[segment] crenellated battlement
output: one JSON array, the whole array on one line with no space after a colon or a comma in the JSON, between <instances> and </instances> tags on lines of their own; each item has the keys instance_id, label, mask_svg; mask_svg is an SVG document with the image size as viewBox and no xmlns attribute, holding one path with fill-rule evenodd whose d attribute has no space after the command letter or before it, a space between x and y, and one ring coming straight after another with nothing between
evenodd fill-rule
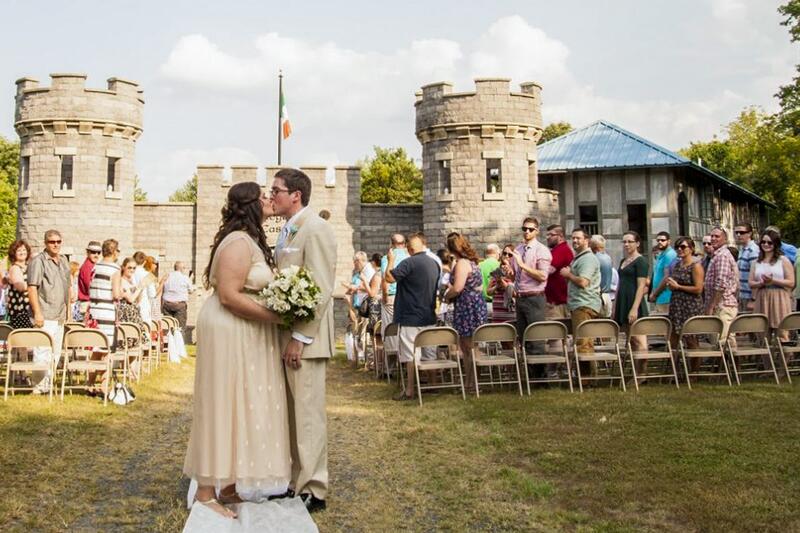
<instances>
[{"instance_id":1,"label":"crenellated battlement","mask_svg":"<svg viewBox=\"0 0 800 533\"><path fill-rule=\"evenodd\" d=\"M198 181L202 181L206 185L226 187L236 183L248 181L257 181L263 188L271 183L272 176L282 168L295 168L284 166L269 166L263 167L265 171L265 178L259 175L259 167L255 165L232 165L228 167L221 164L199 164L197 168ZM355 173L360 177L360 166L339 165L330 167L325 165L305 165L297 167L308 175L312 180L312 185L329 188L333 188L344 183Z\"/></svg>"},{"instance_id":2,"label":"crenellated battlement","mask_svg":"<svg viewBox=\"0 0 800 533\"><path fill-rule=\"evenodd\" d=\"M473 136L485 137L497 134L512 138L519 138L537 141L542 132L541 105L541 86L533 81L520 84L520 92L511 92L510 78L476 78L474 92L453 92L453 84L445 81L425 85L416 94L416 134L422 144L451 137L462 138Z\"/></svg>"},{"instance_id":3,"label":"crenellated battlement","mask_svg":"<svg viewBox=\"0 0 800 533\"><path fill-rule=\"evenodd\" d=\"M72 73L53 73L50 87L41 87L37 79L24 77L17 80L15 119L15 128L20 138L49 134L91 134L137 140L142 133L143 93L137 82L115 77L109 78L105 89L86 88L86 74Z\"/></svg>"}]
</instances>

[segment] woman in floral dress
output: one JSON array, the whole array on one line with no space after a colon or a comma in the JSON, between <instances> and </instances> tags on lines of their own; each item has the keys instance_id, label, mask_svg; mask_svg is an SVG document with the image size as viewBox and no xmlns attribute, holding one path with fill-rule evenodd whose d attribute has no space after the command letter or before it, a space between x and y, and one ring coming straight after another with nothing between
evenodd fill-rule
<instances>
[{"instance_id":1,"label":"woman in floral dress","mask_svg":"<svg viewBox=\"0 0 800 533\"><path fill-rule=\"evenodd\" d=\"M473 372L471 345L473 332L479 327L487 322L487 308L482 295L482 275L478 267L479 257L464 235L455 232L449 234L447 238L447 249L456 259L456 263L452 273L451 283L445 294L445 300L454 300L453 323L454 329L458 332L460 348L465 360L467 378L466 386L471 392L476 390L476 377Z\"/></svg>"}]
</instances>

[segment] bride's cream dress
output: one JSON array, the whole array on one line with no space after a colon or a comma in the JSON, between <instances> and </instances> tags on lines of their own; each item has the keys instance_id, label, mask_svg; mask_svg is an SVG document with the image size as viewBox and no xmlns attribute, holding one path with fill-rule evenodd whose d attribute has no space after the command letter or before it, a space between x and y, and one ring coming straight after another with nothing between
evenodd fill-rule
<instances>
[{"instance_id":1,"label":"bride's cream dress","mask_svg":"<svg viewBox=\"0 0 800 533\"><path fill-rule=\"evenodd\" d=\"M241 318L224 309L215 291L202 305L197 321L197 355L192 426L183 472L202 485L213 485L219 488L235 483L239 493L244 499L255 500L286 491L291 473L286 393L277 326ZM217 271L217 259L222 250L234 242L245 240L251 248L251 265L245 284L246 294L263 289L272 279L273 275L255 241L246 232L236 231L227 236L217 249L210 272L210 285L216 289L217 280L227 273Z\"/></svg>"}]
</instances>

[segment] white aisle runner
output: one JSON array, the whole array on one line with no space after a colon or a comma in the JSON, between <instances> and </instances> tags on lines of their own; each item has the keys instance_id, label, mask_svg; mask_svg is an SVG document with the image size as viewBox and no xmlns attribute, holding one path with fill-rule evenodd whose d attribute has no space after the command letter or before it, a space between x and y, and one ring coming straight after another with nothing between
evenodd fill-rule
<instances>
[{"instance_id":1,"label":"white aisle runner","mask_svg":"<svg viewBox=\"0 0 800 533\"><path fill-rule=\"evenodd\" d=\"M237 520L226 518L204 505L195 503L192 507L190 514L184 527L183 533L318 533L317 527L300 498L293 498L256 503L246 502L233 507L238 514Z\"/></svg>"}]
</instances>

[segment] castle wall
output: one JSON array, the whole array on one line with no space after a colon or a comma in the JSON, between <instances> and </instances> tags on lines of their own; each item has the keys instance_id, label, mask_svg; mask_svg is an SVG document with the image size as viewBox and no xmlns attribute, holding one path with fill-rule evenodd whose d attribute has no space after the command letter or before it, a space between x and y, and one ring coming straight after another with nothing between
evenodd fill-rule
<instances>
[{"instance_id":1,"label":"castle wall","mask_svg":"<svg viewBox=\"0 0 800 533\"><path fill-rule=\"evenodd\" d=\"M206 265L195 265L195 204L186 202L162 203L136 202L133 209L134 235L133 247L122 251L129 256L133 251L140 250L158 259L160 275L172 271L176 261L181 261L196 272L201 274ZM200 282L200 275L196 279Z\"/></svg>"},{"instance_id":2,"label":"castle wall","mask_svg":"<svg viewBox=\"0 0 800 533\"><path fill-rule=\"evenodd\" d=\"M385 254L389 246L390 235L394 233L400 233L404 235L422 230L422 216L423 208L422 204L361 204L360 228L361 232L361 249L369 255L376 253Z\"/></svg>"},{"instance_id":3,"label":"castle wall","mask_svg":"<svg viewBox=\"0 0 800 533\"><path fill-rule=\"evenodd\" d=\"M520 93L511 93L508 79L476 79L474 92L453 93L451 84L443 82L424 86L417 95L416 110L416 134L423 147L423 217L424 231L432 243L444 242L447 232L458 231L467 235L477 249L490 243L519 241L519 226L524 217L534 214L546 220L558 215L553 208L553 193L538 190L536 166L537 152L536 144L542 133L540 86L534 83L522 84ZM492 165L499 166L500 176L496 184L487 178Z\"/></svg>"},{"instance_id":4,"label":"castle wall","mask_svg":"<svg viewBox=\"0 0 800 533\"><path fill-rule=\"evenodd\" d=\"M44 231L51 228L61 230L64 242L61 251L78 259L83 257L85 244L91 240L118 239L123 251L133 246L133 195L135 171L135 143L142 131L142 94L135 82L112 78L108 80L107 89L85 89L85 74L53 74L51 87L39 87L37 80L23 78L17 81L15 128L20 138L21 168L18 202L18 237L27 240L37 249L41 249ZM62 163L72 160L72 186L67 186L62 178ZM107 185L110 158L114 162L114 183L110 190Z\"/></svg>"}]
</instances>

